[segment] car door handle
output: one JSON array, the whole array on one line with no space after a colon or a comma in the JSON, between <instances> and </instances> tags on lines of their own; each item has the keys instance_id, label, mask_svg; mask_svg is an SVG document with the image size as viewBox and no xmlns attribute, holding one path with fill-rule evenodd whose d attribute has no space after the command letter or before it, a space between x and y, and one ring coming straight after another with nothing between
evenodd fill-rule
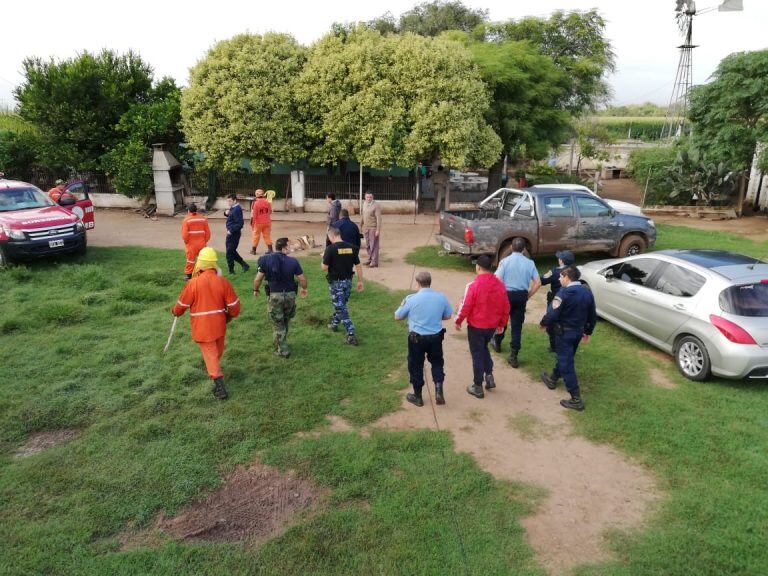
<instances>
[{"instance_id":1,"label":"car door handle","mask_svg":"<svg viewBox=\"0 0 768 576\"><path fill-rule=\"evenodd\" d=\"M629 294L634 295L636 296L638 293L639 292L635 289L630 289L628 290Z\"/></svg>"},{"instance_id":2,"label":"car door handle","mask_svg":"<svg viewBox=\"0 0 768 576\"><path fill-rule=\"evenodd\" d=\"M555 227L556 225L555 223L547 222L545 222L544 225L546 227Z\"/></svg>"},{"instance_id":3,"label":"car door handle","mask_svg":"<svg viewBox=\"0 0 768 576\"><path fill-rule=\"evenodd\" d=\"M584 220L583 220L579 223L584 224L585 224L585 225L589 223L588 221Z\"/></svg>"},{"instance_id":4,"label":"car door handle","mask_svg":"<svg viewBox=\"0 0 768 576\"><path fill-rule=\"evenodd\" d=\"M685 310L686 308L684 304L680 303L677 303L673 305L673 309L674 308L678 310Z\"/></svg>"}]
</instances>

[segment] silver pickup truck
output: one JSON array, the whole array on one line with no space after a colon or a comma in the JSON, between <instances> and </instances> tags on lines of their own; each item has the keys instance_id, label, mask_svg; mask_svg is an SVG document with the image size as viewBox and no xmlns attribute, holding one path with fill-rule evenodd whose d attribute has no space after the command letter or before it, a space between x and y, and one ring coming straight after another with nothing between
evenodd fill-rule
<instances>
[{"instance_id":1,"label":"silver pickup truck","mask_svg":"<svg viewBox=\"0 0 768 576\"><path fill-rule=\"evenodd\" d=\"M436 238L446 252L468 255L488 254L499 260L509 255L513 238L523 238L531 255L553 253L564 248L576 252L604 252L620 257L642 253L656 242L656 229L652 220L644 216L619 213L603 200L583 191L536 187L524 189L501 188L479 203L477 210L443 211L440 215L440 231Z\"/></svg>"}]
</instances>

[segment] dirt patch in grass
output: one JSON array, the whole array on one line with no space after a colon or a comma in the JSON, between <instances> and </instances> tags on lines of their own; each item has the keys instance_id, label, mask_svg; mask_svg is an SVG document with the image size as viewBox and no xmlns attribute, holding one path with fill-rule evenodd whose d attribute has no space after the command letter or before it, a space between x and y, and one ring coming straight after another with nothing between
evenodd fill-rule
<instances>
[{"instance_id":1,"label":"dirt patch in grass","mask_svg":"<svg viewBox=\"0 0 768 576\"><path fill-rule=\"evenodd\" d=\"M80 429L60 429L58 430L37 432L30 435L26 442L19 448L15 455L16 458L24 458L36 454L72 440L80 434Z\"/></svg>"},{"instance_id":2,"label":"dirt patch in grass","mask_svg":"<svg viewBox=\"0 0 768 576\"><path fill-rule=\"evenodd\" d=\"M160 520L157 528L181 540L201 540L218 542L264 540L271 538L283 532L299 512L312 510L325 496L325 492L310 481L299 477L292 473L283 473L276 469L257 464L246 468L237 468L224 484L204 501L192 505L173 518Z\"/></svg>"},{"instance_id":3,"label":"dirt patch in grass","mask_svg":"<svg viewBox=\"0 0 768 576\"><path fill-rule=\"evenodd\" d=\"M315 510L328 494L326 490L291 472L284 473L276 469L256 463L247 468L238 467L221 487L204 500L190 505L173 518L166 518L161 514L153 528L146 531L124 535L120 539L124 550L147 546L153 547L162 544L166 537L185 541L240 542L259 543L280 535L301 515Z\"/></svg>"},{"instance_id":4,"label":"dirt patch in grass","mask_svg":"<svg viewBox=\"0 0 768 576\"><path fill-rule=\"evenodd\" d=\"M650 379L650 383L655 386L667 389L678 389L678 384L671 379L667 373L666 369L660 366L666 367L672 360L670 356L658 350L653 349L649 349L642 352L643 355L653 360L654 365L648 367L648 372Z\"/></svg>"}]
</instances>

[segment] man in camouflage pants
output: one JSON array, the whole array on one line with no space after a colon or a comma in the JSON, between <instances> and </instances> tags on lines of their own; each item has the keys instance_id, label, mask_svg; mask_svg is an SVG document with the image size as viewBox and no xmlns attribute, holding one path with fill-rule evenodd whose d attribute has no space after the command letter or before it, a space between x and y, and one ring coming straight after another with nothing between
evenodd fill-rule
<instances>
[{"instance_id":1,"label":"man in camouflage pants","mask_svg":"<svg viewBox=\"0 0 768 576\"><path fill-rule=\"evenodd\" d=\"M361 292L363 288L362 268L359 258L359 247L342 241L340 231L337 227L331 226L327 232L331 243L326 249L323 256L322 269L327 272L327 278L329 285L329 291L334 310L328 328L336 333L340 324L344 324L347 334L346 343L357 347L358 343L354 325L349 315L347 304L351 293L352 279L354 272L358 275L357 291Z\"/></svg>"},{"instance_id":2,"label":"man in camouflage pants","mask_svg":"<svg viewBox=\"0 0 768 576\"><path fill-rule=\"evenodd\" d=\"M298 260L288 255L289 238L279 238L275 244L275 251L264 255L258 260L258 272L254 280L254 295L258 297L262 281L266 278L267 282L268 307L270 319L273 325L274 349L274 354L286 358L290 356L291 350L287 342L288 327L290 319L294 317L296 308L296 293L299 286L301 287L300 294L303 299L307 296L307 281Z\"/></svg>"}]
</instances>

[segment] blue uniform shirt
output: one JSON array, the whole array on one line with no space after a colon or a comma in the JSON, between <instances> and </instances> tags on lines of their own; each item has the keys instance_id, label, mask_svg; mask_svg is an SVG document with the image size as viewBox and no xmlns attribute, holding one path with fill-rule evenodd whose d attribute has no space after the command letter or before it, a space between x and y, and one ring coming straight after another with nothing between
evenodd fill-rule
<instances>
[{"instance_id":1,"label":"blue uniform shirt","mask_svg":"<svg viewBox=\"0 0 768 576\"><path fill-rule=\"evenodd\" d=\"M339 229L342 241L353 245L359 248L361 245L360 231L357 225L348 218L342 218L333 222L332 226L336 227Z\"/></svg>"},{"instance_id":2,"label":"blue uniform shirt","mask_svg":"<svg viewBox=\"0 0 768 576\"><path fill-rule=\"evenodd\" d=\"M298 260L281 252L276 251L261 256L258 261L258 271L264 273L271 293L286 292L297 292L298 286L295 277L303 274L303 271Z\"/></svg>"},{"instance_id":3,"label":"blue uniform shirt","mask_svg":"<svg viewBox=\"0 0 768 576\"><path fill-rule=\"evenodd\" d=\"M244 224L242 207L238 204L234 204L229 210L226 222L226 230L233 232L237 232L242 230Z\"/></svg>"},{"instance_id":4,"label":"blue uniform shirt","mask_svg":"<svg viewBox=\"0 0 768 576\"><path fill-rule=\"evenodd\" d=\"M551 302L557 294L561 288L560 277L560 272L567 267L565 266L558 266L551 269L551 271L544 275L541 280L542 285L551 285L547 296L547 301Z\"/></svg>"},{"instance_id":5,"label":"blue uniform shirt","mask_svg":"<svg viewBox=\"0 0 768 576\"><path fill-rule=\"evenodd\" d=\"M502 260L499 265L495 274L505 285L506 291L516 291L529 290L531 281L539 277L538 272L533 261L520 252L514 252Z\"/></svg>"},{"instance_id":6,"label":"blue uniform shirt","mask_svg":"<svg viewBox=\"0 0 768 576\"><path fill-rule=\"evenodd\" d=\"M595 302L592 292L578 281L573 281L566 287L561 288L541 322L545 326L550 326L554 324L560 324L564 330L572 330L579 331L590 336L595 328L596 318Z\"/></svg>"},{"instance_id":7,"label":"blue uniform shirt","mask_svg":"<svg viewBox=\"0 0 768 576\"><path fill-rule=\"evenodd\" d=\"M395 313L397 319L408 318L409 330L423 336L439 333L442 329L443 318L448 318L453 315L453 310L447 298L443 293L435 291L430 288L421 288L418 292L407 296Z\"/></svg>"}]
</instances>

